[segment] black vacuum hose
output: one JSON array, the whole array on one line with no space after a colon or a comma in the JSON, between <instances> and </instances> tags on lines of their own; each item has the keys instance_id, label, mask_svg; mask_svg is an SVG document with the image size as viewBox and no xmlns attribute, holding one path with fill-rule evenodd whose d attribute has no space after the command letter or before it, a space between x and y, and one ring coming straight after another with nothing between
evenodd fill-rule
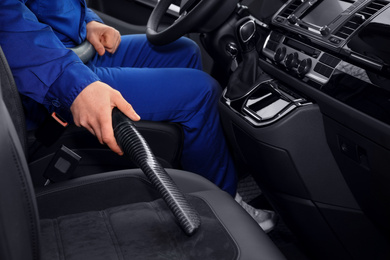
<instances>
[{"instance_id":1,"label":"black vacuum hose","mask_svg":"<svg viewBox=\"0 0 390 260\"><path fill-rule=\"evenodd\" d=\"M156 159L149 146L145 140L136 128L133 122L118 109L114 107L112 115L114 134L118 144L121 148L126 156L130 159L142 170L149 180L159 192L179 222L181 227L187 235L193 235L200 225L200 218L197 212L190 204L165 170Z\"/></svg>"}]
</instances>

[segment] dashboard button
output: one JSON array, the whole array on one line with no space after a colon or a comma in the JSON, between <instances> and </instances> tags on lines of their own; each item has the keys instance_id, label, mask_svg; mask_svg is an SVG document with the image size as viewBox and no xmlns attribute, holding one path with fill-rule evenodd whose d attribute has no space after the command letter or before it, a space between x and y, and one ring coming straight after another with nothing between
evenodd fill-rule
<instances>
[{"instance_id":1,"label":"dashboard button","mask_svg":"<svg viewBox=\"0 0 390 260\"><path fill-rule=\"evenodd\" d=\"M302 76L303 76L309 72L311 68L312 64L312 60L309 58L302 60L299 64L297 70L299 75Z\"/></svg>"},{"instance_id":2,"label":"dashboard button","mask_svg":"<svg viewBox=\"0 0 390 260\"><path fill-rule=\"evenodd\" d=\"M329 41L335 44L339 44L341 41L339 38L331 37L330 36Z\"/></svg>"},{"instance_id":3,"label":"dashboard button","mask_svg":"<svg viewBox=\"0 0 390 260\"><path fill-rule=\"evenodd\" d=\"M333 69L323 64L319 63L318 62L314 69L314 71L328 78L330 77L333 71Z\"/></svg>"},{"instance_id":4,"label":"dashboard button","mask_svg":"<svg viewBox=\"0 0 390 260\"><path fill-rule=\"evenodd\" d=\"M294 14L290 14L292 15L289 15L287 19L290 24L296 24L298 20L298 19Z\"/></svg>"},{"instance_id":5,"label":"dashboard button","mask_svg":"<svg viewBox=\"0 0 390 260\"><path fill-rule=\"evenodd\" d=\"M285 64L287 68L288 69L292 69L297 67L299 63L298 57L298 53L294 52L296 53L291 53L287 55L285 60Z\"/></svg>"},{"instance_id":6,"label":"dashboard button","mask_svg":"<svg viewBox=\"0 0 390 260\"><path fill-rule=\"evenodd\" d=\"M326 53L324 53L321 57L319 61L333 68L335 68L338 64L340 61L340 59L338 58L336 58Z\"/></svg>"},{"instance_id":7,"label":"dashboard button","mask_svg":"<svg viewBox=\"0 0 390 260\"><path fill-rule=\"evenodd\" d=\"M283 61L286 55L286 47L283 46L283 47L277 49L274 56L274 60L279 63L279 62Z\"/></svg>"}]
</instances>

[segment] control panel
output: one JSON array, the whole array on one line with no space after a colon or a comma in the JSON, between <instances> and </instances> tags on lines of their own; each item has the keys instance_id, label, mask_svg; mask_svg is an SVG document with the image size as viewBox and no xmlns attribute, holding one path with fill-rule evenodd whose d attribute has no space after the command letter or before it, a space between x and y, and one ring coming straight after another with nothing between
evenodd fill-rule
<instances>
[{"instance_id":1,"label":"control panel","mask_svg":"<svg viewBox=\"0 0 390 260\"><path fill-rule=\"evenodd\" d=\"M308 78L322 85L328 82L336 67L341 61L340 59L313 47L291 38L277 32L272 31L267 38L262 51L265 56L288 72L292 73L301 78Z\"/></svg>"}]
</instances>

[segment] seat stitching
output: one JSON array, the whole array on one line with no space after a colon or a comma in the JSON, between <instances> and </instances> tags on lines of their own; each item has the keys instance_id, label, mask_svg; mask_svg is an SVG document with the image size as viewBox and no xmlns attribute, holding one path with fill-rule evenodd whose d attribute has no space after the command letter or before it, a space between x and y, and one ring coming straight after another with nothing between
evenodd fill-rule
<instances>
[{"instance_id":1,"label":"seat stitching","mask_svg":"<svg viewBox=\"0 0 390 260\"><path fill-rule=\"evenodd\" d=\"M104 222L108 233L110 237L114 248L118 259L122 260L124 259L124 255L123 254L122 249L119 245L119 243L116 235L109 218L106 211L104 210L105 211L100 211L100 215L102 216Z\"/></svg>"},{"instance_id":2,"label":"seat stitching","mask_svg":"<svg viewBox=\"0 0 390 260\"><path fill-rule=\"evenodd\" d=\"M40 191L37 192L36 195L37 198L54 193L59 192L75 189L83 188L83 186L89 185L93 184L91 185L102 183L108 181L115 180L123 178L132 178L137 179L141 181L145 184L151 187L155 187L147 180L146 180L144 176L129 176L125 171L125 173L119 174L115 176L105 176L98 179L89 180L79 180L84 177L82 177L77 180L74 184L71 180L67 182L72 182L72 183L68 183L63 185L59 187L51 188L50 185L47 189ZM86 178L88 177L87 175Z\"/></svg>"},{"instance_id":3,"label":"seat stitching","mask_svg":"<svg viewBox=\"0 0 390 260\"><path fill-rule=\"evenodd\" d=\"M63 260L65 260L65 250L63 242L61 235L60 227L59 226L58 219L53 219L53 228L56 242L58 250L57 249L58 255L58 259Z\"/></svg>"},{"instance_id":4,"label":"seat stitching","mask_svg":"<svg viewBox=\"0 0 390 260\"><path fill-rule=\"evenodd\" d=\"M28 220L31 226L30 230L32 243L33 243L33 258L39 258L39 227L37 217L35 213L33 197L32 199L31 194L29 183L26 180L24 176L25 172L20 158L14 143L12 134L8 131L8 135L11 141L11 148L10 146L11 153L18 175L18 177L22 185L22 191L26 199L26 204L25 208L27 211L28 216Z\"/></svg>"}]
</instances>

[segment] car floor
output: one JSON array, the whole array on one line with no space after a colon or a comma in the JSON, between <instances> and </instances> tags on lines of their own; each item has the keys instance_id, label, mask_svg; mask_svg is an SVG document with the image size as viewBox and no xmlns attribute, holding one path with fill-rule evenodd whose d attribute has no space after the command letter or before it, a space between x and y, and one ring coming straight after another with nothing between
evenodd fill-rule
<instances>
[{"instance_id":1,"label":"car floor","mask_svg":"<svg viewBox=\"0 0 390 260\"><path fill-rule=\"evenodd\" d=\"M268 234L271 239L282 252L288 260L311 260L300 245L296 237L284 223L282 219L278 216L276 227L270 232ZM248 175L240 180L238 184L238 192L242 197L244 201L256 208L263 209L272 209L271 205L268 202L262 193L260 189L254 180L252 176Z\"/></svg>"}]
</instances>

